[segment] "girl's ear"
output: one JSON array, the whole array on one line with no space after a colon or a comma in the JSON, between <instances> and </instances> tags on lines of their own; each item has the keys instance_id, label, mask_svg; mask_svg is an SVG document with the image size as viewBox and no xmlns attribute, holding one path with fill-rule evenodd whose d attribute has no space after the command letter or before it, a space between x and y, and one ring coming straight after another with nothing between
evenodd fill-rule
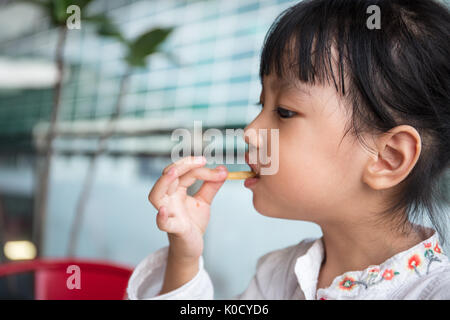
<instances>
[{"instance_id":1,"label":"girl's ear","mask_svg":"<svg viewBox=\"0 0 450 320\"><path fill-rule=\"evenodd\" d=\"M390 130L376 139L376 154L370 156L363 172L363 182L373 189L378 190L387 189L395 186L405 179L414 167L419 157L421 150L421 139L419 134L416 129L408 125L400 125Z\"/></svg>"}]
</instances>

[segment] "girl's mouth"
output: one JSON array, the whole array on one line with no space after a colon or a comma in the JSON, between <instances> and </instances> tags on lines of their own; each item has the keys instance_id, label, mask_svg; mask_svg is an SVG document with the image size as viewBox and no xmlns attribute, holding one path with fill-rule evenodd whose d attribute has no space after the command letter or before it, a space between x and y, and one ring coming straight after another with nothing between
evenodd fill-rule
<instances>
[{"instance_id":1,"label":"girl's mouth","mask_svg":"<svg viewBox=\"0 0 450 320\"><path fill-rule=\"evenodd\" d=\"M256 184L260 179L260 177L259 176L255 176L257 177L249 178L245 179L244 184L245 187L250 188Z\"/></svg>"},{"instance_id":2,"label":"girl's mouth","mask_svg":"<svg viewBox=\"0 0 450 320\"><path fill-rule=\"evenodd\" d=\"M248 153L245 153L245 160L248 165L251 169L256 175L255 177L245 179L244 184L245 187L249 188L255 184L260 180L259 166L256 164L250 164L249 161Z\"/></svg>"},{"instance_id":3,"label":"girl's mouth","mask_svg":"<svg viewBox=\"0 0 450 320\"><path fill-rule=\"evenodd\" d=\"M245 161L247 164L256 175L258 177L260 177L260 172L258 164L253 164L249 163L249 155L247 151L245 154Z\"/></svg>"}]
</instances>

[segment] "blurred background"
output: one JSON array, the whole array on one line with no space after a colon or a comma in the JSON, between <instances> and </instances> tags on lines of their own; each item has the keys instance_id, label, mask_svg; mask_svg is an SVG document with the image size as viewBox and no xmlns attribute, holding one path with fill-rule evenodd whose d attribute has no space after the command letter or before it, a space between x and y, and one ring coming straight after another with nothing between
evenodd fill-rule
<instances>
[{"instance_id":1,"label":"blurred background","mask_svg":"<svg viewBox=\"0 0 450 320\"><path fill-rule=\"evenodd\" d=\"M155 221L156 211L147 200L148 193L165 166L169 164L172 146L171 133L177 128L193 128L194 120L202 122L203 129L244 128L257 114L261 86L258 78L259 54L266 32L277 15L296 1L266 0L161 0L143 1L99 0L87 1L44 0L40 1L0 1L0 258L2 263L37 258L74 257L108 261L132 268L147 255L168 244L166 234L157 229ZM243 186L243 181L227 181L218 194L212 206L212 216L205 238L205 265L215 285L215 298L228 298L245 290L254 273L257 259L268 251L294 244L305 238L321 235L320 228L311 223L270 219L259 214L253 209L251 192ZM70 14L65 10L71 3L80 6L81 25L68 29ZM247 170L247 165L228 165L229 170ZM225 146L226 150L246 147L242 142Z\"/></svg>"},{"instance_id":2,"label":"blurred background","mask_svg":"<svg viewBox=\"0 0 450 320\"><path fill-rule=\"evenodd\" d=\"M177 127L192 130L195 121L202 121L202 129L215 128L220 130L244 128L259 112L258 102L261 86L258 75L259 56L265 35L277 15L298 1L274 0L127 0L58 0L4 1L0 2L0 263L47 258L79 258L114 263L131 269L149 254L168 244L167 235L156 228L156 212L146 197L165 166L171 163L172 133ZM305 238L322 236L320 228L312 223L267 218L256 212L252 204L252 192L243 187L243 181L226 181L213 202L211 220L205 236L204 263L215 286L215 298L227 299L244 291L254 274L257 259L267 252L295 244ZM16 283L14 297L30 298L34 279L28 275ZM241 150L246 147L243 141L224 142L224 152ZM81 22L77 25L76 12L67 10L73 3L79 7ZM7 283L0 281L0 297L8 297ZM246 164L227 165L229 170L248 170ZM194 193L200 186L196 183L188 192ZM208 163L212 168L220 163Z\"/></svg>"}]
</instances>

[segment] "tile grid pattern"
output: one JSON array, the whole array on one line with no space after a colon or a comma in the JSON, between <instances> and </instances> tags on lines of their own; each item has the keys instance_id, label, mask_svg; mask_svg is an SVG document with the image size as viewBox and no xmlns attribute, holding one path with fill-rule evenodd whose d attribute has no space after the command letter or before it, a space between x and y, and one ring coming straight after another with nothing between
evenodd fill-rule
<instances>
[{"instance_id":1,"label":"tile grid pattern","mask_svg":"<svg viewBox=\"0 0 450 320\"><path fill-rule=\"evenodd\" d=\"M258 100L261 87L258 76L259 55L265 34L273 20L281 11L295 2L284 0L244 0L216 1L212 0L196 1L165 0L147 1L97 0L88 10L93 13L105 12L116 21L127 37L133 38L145 30L157 26L175 26L175 31L163 46L164 52L171 52L176 64L162 53L151 57L147 68L135 71L131 77L129 89L126 95L122 117L153 118L182 117L189 124L196 120L222 120L224 124L231 123L244 125L253 119L257 111L253 104ZM116 41L97 36L91 26L82 23L82 30L69 30L65 52L68 72L62 98L60 121L94 120L109 117L115 104L120 78L125 68L122 58L125 50ZM36 122L48 120L52 104L52 90L48 89L25 90L14 92L0 92L0 135L12 135L29 134ZM21 37L0 44L0 55L21 58L37 57L52 60L57 36L56 30L49 29L48 21L44 19L32 31Z\"/></svg>"}]
</instances>

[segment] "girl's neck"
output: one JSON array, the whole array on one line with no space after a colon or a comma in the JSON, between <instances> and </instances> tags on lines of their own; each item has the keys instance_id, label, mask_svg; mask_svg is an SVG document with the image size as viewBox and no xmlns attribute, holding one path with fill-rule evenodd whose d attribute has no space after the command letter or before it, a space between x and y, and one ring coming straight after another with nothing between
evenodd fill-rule
<instances>
[{"instance_id":1,"label":"girl's neck","mask_svg":"<svg viewBox=\"0 0 450 320\"><path fill-rule=\"evenodd\" d=\"M363 270L372 265L379 265L391 257L416 245L426 239L426 235L419 229L409 224L407 232L398 231L378 225L378 226L363 227L360 225L322 225L324 249L324 258L319 276L318 287L328 287L334 278L346 272Z\"/></svg>"}]
</instances>

